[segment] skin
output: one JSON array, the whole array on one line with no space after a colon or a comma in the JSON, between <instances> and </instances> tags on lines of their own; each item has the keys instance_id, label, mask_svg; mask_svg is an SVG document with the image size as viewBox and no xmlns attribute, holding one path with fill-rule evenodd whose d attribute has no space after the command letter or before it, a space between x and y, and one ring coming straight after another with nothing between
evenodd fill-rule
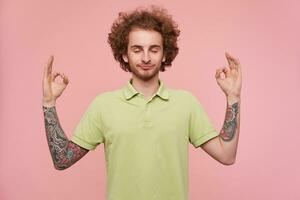
<instances>
[{"instance_id":1,"label":"skin","mask_svg":"<svg viewBox=\"0 0 300 200\"><path fill-rule=\"evenodd\" d=\"M43 86L43 108L45 123L45 127L48 144L54 165L56 169L60 170L68 168L80 159L87 154L88 150L81 147L71 141L69 141L62 128L59 122L55 107L56 99L60 96L67 86L69 82L68 78L64 73L56 72L52 72L54 57L51 55L44 69ZM132 71L133 85L141 91L145 98L149 98L158 88L158 75L161 64L165 59L163 52L162 37L158 32L152 31L145 31L138 29L130 32L129 36L128 53L122 57L129 63ZM151 65L151 69L142 69L142 65ZM59 77L63 78L61 83L56 80Z\"/></svg>"},{"instance_id":2,"label":"skin","mask_svg":"<svg viewBox=\"0 0 300 200\"><path fill-rule=\"evenodd\" d=\"M232 165L235 161L238 141L240 122L240 98L242 77L241 76L241 66L238 59L225 52L225 54L230 68L223 67L216 70L215 76L217 83L225 94L227 101L227 105L224 123L219 136L212 139L201 145L201 148L216 160L225 165ZM48 144L55 168L58 169L64 169L72 165L84 156L89 151L68 140L60 125L55 108L56 99L61 95L69 82L67 76L58 72L52 73L52 67L54 58L52 55L44 69L43 88L43 108L45 119L45 126ZM127 54L123 56L124 61L129 63L132 72L133 86L139 92L147 99L153 95L157 90L159 86L158 81L160 65L165 59L162 42L162 37L158 32L154 31L135 29L129 33L129 41ZM64 80L60 83L54 80L59 76ZM144 64L152 67L145 69L141 68Z\"/></svg>"},{"instance_id":3,"label":"skin","mask_svg":"<svg viewBox=\"0 0 300 200\"><path fill-rule=\"evenodd\" d=\"M217 83L225 94L227 101L227 105L224 123L219 135L219 136L212 139L201 145L202 149L219 162L225 165L232 165L235 161L237 148L239 129L239 124L241 81L241 66L238 59L226 52L225 55L229 65L229 68L224 67L216 69L216 74L215 76ZM151 47L157 46L162 47L162 38L159 32L139 29L134 29L129 35L129 41L127 54L123 56L124 61L129 63L132 73L133 85L136 90L144 95L148 99L156 92L159 86L158 84L159 70L161 63L165 60L163 48L158 48L158 51L153 52ZM141 69L140 65L144 65L142 64L153 65L150 71Z\"/></svg>"},{"instance_id":4,"label":"skin","mask_svg":"<svg viewBox=\"0 0 300 200\"><path fill-rule=\"evenodd\" d=\"M157 90L159 86L158 82L159 76L159 72L161 65L161 63L165 61L165 58L163 50L163 40L161 35L159 32L147 30L139 29L138 28L131 31L128 37L129 41L128 43L127 54L123 56L123 60L128 63L132 72L132 78L133 82L132 84L136 90L142 94L147 98L151 97ZM140 66L145 66L143 65L152 66L148 69L144 69Z\"/></svg>"},{"instance_id":5,"label":"skin","mask_svg":"<svg viewBox=\"0 0 300 200\"><path fill-rule=\"evenodd\" d=\"M242 77L241 66L238 58L233 57L229 53L225 53L229 66L229 68L223 67L216 70L215 76L217 83L225 94L227 101L227 105L225 117L222 129L221 130L219 136L212 139L201 145L202 149L215 159L222 163L226 165L231 165L235 163L238 143L240 124L240 110L241 98L240 98L242 83Z\"/></svg>"},{"instance_id":6,"label":"skin","mask_svg":"<svg viewBox=\"0 0 300 200\"><path fill-rule=\"evenodd\" d=\"M237 148L239 129L240 98L241 88L241 66L238 59L226 52L225 55L229 65L229 69L228 67L217 68L215 76L217 83L225 94L227 101L227 105L224 123L219 135L219 136L212 139L201 145L202 149L219 162L225 165L232 165L235 161ZM165 60L164 56L162 38L159 32L139 29L134 29L129 35L129 42L127 52L127 54L123 56L124 61L129 63L132 72L133 86L140 93L144 94L145 98L150 98L157 90L159 86L158 84L159 70L161 63ZM141 69L140 65L150 65L153 67L149 70L145 70ZM152 52L150 48L154 46L158 46L161 47L158 51Z\"/></svg>"},{"instance_id":7,"label":"skin","mask_svg":"<svg viewBox=\"0 0 300 200\"><path fill-rule=\"evenodd\" d=\"M234 136L237 125L237 115L239 107L238 108L238 103L234 103L233 105L228 105L227 108L224 124L222 129L220 132L221 139L224 141L228 141L228 142L232 140Z\"/></svg>"},{"instance_id":8,"label":"skin","mask_svg":"<svg viewBox=\"0 0 300 200\"><path fill-rule=\"evenodd\" d=\"M63 74L64 73L56 72L52 73L52 67L54 58L55 57L51 56L48 61L44 69L43 84L43 106L44 120L47 140L50 152L53 162L55 169L62 170L68 168L84 156L89 151L81 147L68 140L68 139L61 126L58 119L55 106L56 99L60 96L66 87L69 82L68 77ZM61 82L57 82L56 79L60 77L64 80Z\"/></svg>"}]
</instances>

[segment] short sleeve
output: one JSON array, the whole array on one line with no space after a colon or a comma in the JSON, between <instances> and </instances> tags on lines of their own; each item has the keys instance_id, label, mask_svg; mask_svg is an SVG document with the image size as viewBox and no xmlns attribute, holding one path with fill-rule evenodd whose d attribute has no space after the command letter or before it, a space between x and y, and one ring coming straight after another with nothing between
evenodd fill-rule
<instances>
[{"instance_id":1,"label":"short sleeve","mask_svg":"<svg viewBox=\"0 0 300 200\"><path fill-rule=\"evenodd\" d=\"M190 101L190 109L189 134L189 140L192 145L196 148L207 141L219 135L219 134L215 129L212 122L211 121L208 116L203 107L200 103L195 96L192 95Z\"/></svg>"},{"instance_id":2,"label":"short sleeve","mask_svg":"<svg viewBox=\"0 0 300 200\"><path fill-rule=\"evenodd\" d=\"M104 141L102 128L101 115L101 104L98 98L96 97L90 104L82 117L79 122L76 126L73 132L73 135L71 141L84 148L90 150L94 150L96 147L98 145Z\"/></svg>"}]
</instances>

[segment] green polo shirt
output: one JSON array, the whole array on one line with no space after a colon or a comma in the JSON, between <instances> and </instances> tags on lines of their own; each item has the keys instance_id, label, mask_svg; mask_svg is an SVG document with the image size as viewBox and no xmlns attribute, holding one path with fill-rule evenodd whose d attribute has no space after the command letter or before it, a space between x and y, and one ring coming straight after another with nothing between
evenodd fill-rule
<instances>
[{"instance_id":1,"label":"green polo shirt","mask_svg":"<svg viewBox=\"0 0 300 200\"><path fill-rule=\"evenodd\" d=\"M184 90L178 90L166 88L162 80L159 80L159 90L148 100L131 85L131 78L124 87L120 89L99 94L91 103L78 124L75 129L71 140L82 147L90 150L94 150L98 144L104 143L105 158L106 162L107 182L106 200L188 200L188 148L190 143L196 148L207 141L219 135L218 134L202 106L193 94Z\"/></svg>"}]
</instances>

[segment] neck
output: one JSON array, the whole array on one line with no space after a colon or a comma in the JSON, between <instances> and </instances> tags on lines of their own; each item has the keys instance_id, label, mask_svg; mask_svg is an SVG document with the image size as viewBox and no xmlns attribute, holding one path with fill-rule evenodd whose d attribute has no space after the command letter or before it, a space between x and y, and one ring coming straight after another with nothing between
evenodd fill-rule
<instances>
[{"instance_id":1,"label":"neck","mask_svg":"<svg viewBox=\"0 0 300 200\"><path fill-rule=\"evenodd\" d=\"M159 87L159 78L157 77L154 78L147 81L146 81L132 77L132 85L139 93L143 94L145 98L148 98L153 96L157 91Z\"/></svg>"}]
</instances>

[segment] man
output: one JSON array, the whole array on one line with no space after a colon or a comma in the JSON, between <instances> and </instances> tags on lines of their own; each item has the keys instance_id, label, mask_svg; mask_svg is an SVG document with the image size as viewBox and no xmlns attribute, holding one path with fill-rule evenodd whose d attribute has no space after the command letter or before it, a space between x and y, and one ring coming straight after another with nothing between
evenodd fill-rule
<instances>
[{"instance_id":1,"label":"man","mask_svg":"<svg viewBox=\"0 0 300 200\"><path fill-rule=\"evenodd\" d=\"M192 143L195 148L200 147L216 160L225 165L230 165L235 162L238 142L241 83L241 68L239 60L226 53L229 66L217 69L215 76L218 84L225 93L227 101L226 113L223 127L219 133L214 129L212 124L198 100L189 91L168 89L159 77L159 72L170 66L178 52L177 41L180 32L174 22L164 9L152 7L148 9L136 10L130 13L120 13L118 18L113 25L108 40L115 58L123 70L131 72L132 76L125 86L121 89L99 94L91 103L74 131L72 139L68 139L60 125L55 107L56 100L62 93L69 81L67 76L62 73L52 73L52 67L54 58L52 55L44 69L43 92L43 108L45 119L45 126L48 143L55 168L59 170L65 169L72 165L81 158L90 150L95 149L97 145L104 143L107 174L107 200L151 200L155 199L170 200L181 200L188 199L188 144ZM54 82L57 76L62 76L63 83ZM221 77L222 72L226 78Z\"/></svg>"}]
</instances>

